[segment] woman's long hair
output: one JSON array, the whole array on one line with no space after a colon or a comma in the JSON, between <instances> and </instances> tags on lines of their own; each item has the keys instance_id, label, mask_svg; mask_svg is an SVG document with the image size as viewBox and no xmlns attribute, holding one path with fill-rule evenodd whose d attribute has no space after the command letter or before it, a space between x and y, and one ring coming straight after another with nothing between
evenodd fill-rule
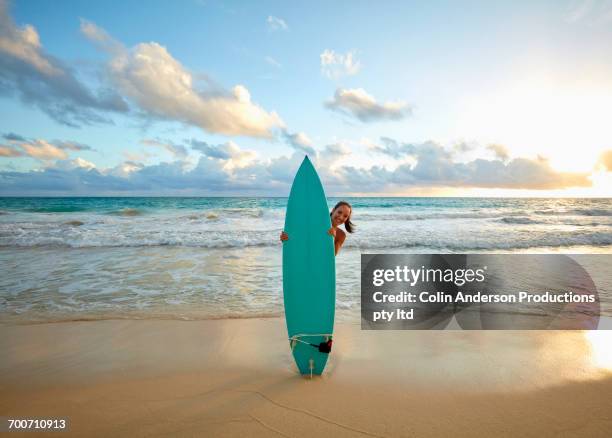
<instances>
[{"instance_id":1,"label":"woman's long hair","mask_svg":"<svg viewBox=\"0 0 612 438\"><path fill-rule=\"evenodd\" d=\"M334 207L330 213L330 218L335 210L341 206L347 206L350 210L349 216L344 224L347 231L347 232L352 233L354 232L355 225L351 222L352 211L352 207L348 202L344 201L339 201Z\"/></svg>"}]
</instances>

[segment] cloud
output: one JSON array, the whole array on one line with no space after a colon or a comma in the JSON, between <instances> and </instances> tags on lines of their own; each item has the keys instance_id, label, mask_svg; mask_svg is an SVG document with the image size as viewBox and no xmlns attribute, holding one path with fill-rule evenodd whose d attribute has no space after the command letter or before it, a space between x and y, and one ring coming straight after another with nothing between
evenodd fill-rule
<instances>
[{"instance_id":1,"label":"cloud","mask_svg":"<svg viewBox=\"0 0 612 438\"><path fill-rule=\"evenodd\" d=\"M23 152L14 148L10 146L2 145L0 143L0 157L17 157L22 156L25 154Z\"/></svg>"},{"instance_id":2,"label":"cloud","mask_svg":"<svg viewBox=\"0 0 612 438\"><path fill-rule=\"evenodd\" d=\"M66 170L70 170L79 168L86 169L92 169L96 168L95 164L79 157L73 158L75 159L59 160L57 161L51 166L56 169Z\"/></svg>"},{"instance_id":3,"label":"cloud","mask_svg":"<svg viewBox=\"0 0 612 438\"><path fill-rule=\"evenodd\" d=\"M222 166L225 170L229 170L237 168L244 168L254 161L256 154L252 151L243 150L235 143L231 141L218 145L210 145L205 142L192 139L191 142L192 149L200 151L205 157L222 161Z\"/></svg>"},{"instance_id":4,"label":"cloud","mask_svg":"<svg viewBox=\"0 0 612 438\"><path fill-rule=\"evenodd\" d=\"M10 141L23 141L27 140L23 137L17 134L10 132L11 133L7 133L3 134L3 138Z\"/></svg>"},{"instance_id":5,"label":"cloud","mask_svg":"<svg viewBox=\"0 0 612 438\"><path fill-rule=\"evenodd\" d=\"M188 152L184 145L175 144L169 141L163 141L151 139L145 139L140 142L148 146L158 147L163 149L169 152L172 156L180 159L184 159L188 156Z\"/></svg>"},{"instance_id":6,"label":"cloud","mask_svg":"<svg viewBox=\"0 0 612 438\"><path fill-rule=\"evenodd\" d=\"M612 172L612 149L611 149L604 151L600 156L597 164L601 167L607 171Z\"/></svg>"},{"instance_id":7,"label":"cloud","mask_svg":"<svg viewBox=\"0 0 612 438\"><path fill-rule=\"evenodd\" d=\"M202 152L205 156L213 158L222 159L227 159L231 157L231 154L224 147L217 145L211 145L206 142L192 139L191 144L192 149Z\"/></svg>"},{"instance_id":8,"label":"cloud","mask_svg":"<svg viewBox=\"0 0 612 438\"><path fill-rule=\"evenodd\" d=\"M316 157L316 152L312 146L314 145L311 140L305 133L301 132L290 134L285 128L281 133L284 139L291 147L297 151L300 151L312 157Z\"/></svg>"},{"instance_id":9,"label":"cloud","mask_svg":"<svg viewBox=\"0 0 612 438\"><path fill-rule=\"evenodd\" d=\"M273 129L284 126L283 122L276 112L268 112L251 101L250 92L242 85L235 85L230 92L216 88L203 90L198 89L197 78L169 53L166 48L154 42L138 44L130 49L125 48L122 44L114 40L104 31L91 22L83 21L81 27L83 34L109 54L108 73L110 80L121 93L148 115L157 118L176 121L199 127L207 132L221 134L271 138Z\"/></svg>"},{"instance_id":10,"label":"cloud","mask_svg":"<svg viewBox=\"0 0 612 438\"><path fill-rule=\"evenodd\" d=\"M335 178L334 171L342 161L342 159L351 155L351 151L346 144L342 142L327 145L324 150L320 153L318 161L319 166L327 171L326 178L329 181Z\"/></svg>"},{"instance_id":11,"label":"cloud","mask_svg":"<svg viewBox=\"0 0 612 438\"><path fill-rule=\"evenodd\" d=\"M571 23L578 21L583 18L589 13L593 6L595 2L592 0L575 0L567 7L565 19Z\"/></svg>"},{"instance_id":12,"label":"cloud","mask_svg":"<svg viewBox=\"0 0 612 438\"><path fill-rule=\"evenodd\" d=\"M73 141L61 141L59 140L49 141L42 139L27 139L19 135L13 133L9 133L2 136L11 142L11 146L3 146L3 150L0 154L0 156L23 157L28 157L44 161L66 159L68 155L67 151L93 151L94 149L87 145Z\"/></svg>"},{"instance_id":13,"label":"cloud","mask_svg":"<svg viewBox=\"0 0 612 438\"><path fill-rule=\"evenodd\" d=\"M350 149L342 142L327 145L321 155L329 159L336 159L344 157L350 155L351 153Z\"/></svg>"},{"instance_id":14,"label":"cloud","mask_svg":"<svg viewBox=\"0 0 612 438\"><path fill-rule=\"evenodd\" d=\"M129 161L136 162L145 161L149 159L150 158L155 156L155 154L144 151L134 152L132 152L125 150L121 154Z\"/></svg>"},{"instance_id":15,"label":"cloud","mask_svg":"<svg viewBox=\"0 0 612 438\"><path fill-rule=\"evenodd\" d=\"M272 181L280 182L280 186L287 195L296 173L304 158L304 153L296 150L290 157L284 156L277 157L264 164L265 171L262 173L269 175ZM315 168L317 166L316 159L314 159Z\"/></svg>"},{"instance_id":16,"label":"cloud","mask_svg":"<svg viewBox=\"0 0 612 438\"><path fill-rule=\"evenodd\" d=\"M21 28L17 27L9 16L8 7L8 1L2 0L0 4L0 50L4 54L24 63L32 67L36 70L45 75L53 76L63 74L62 70L55 66L53 60L43 53L38 33L34 27L30 25L26 25Z\"/></svg>"},{"instance_id":17,"label":"cloud","mask_svg":"<svg viewBox=\"0 0 612 438\"><path fill-rule=\"evenodd\" d=\"M503 161L505 161L509 159L509 153L508 149L504 146L500 144L491 144L486 147L494 153L495 157Z\"/></svg>"},{"instance_id":18,"label":"cloud","mask_svg":"<svg viewBox=\"0 0 612 438\"><path fill-rule=\"evenodd\" d=\"M260 159L254 152L242 149L234 142L213 145L192 138L188 143L193 150L202 153L189 168L183 160L147 165L129 159L111 168L100 168L79 157L73 159L61 158L54 162L46 162L43 168L26 172L0 171L0 193L16 195L33 194L124 194L249 195L287 195L296 172L304 157L303 152L296 150L289 156L281 156L270 159ZM402 143L387 137L377 151L389 155L412 158L409 162L405 160L392 170L376 165L364 169L341 164L352 151L342 142L328 145L312 159L327 190L331 193L367 193L396 192L413 188L496 188L541 190L592 186L587 173L560 172L551 168L547 160L519 158L508 160L478 158L467 162L456 162L457 149L434 142ZM605 154L600 162L609 164L609 155Z\"/></svg>"},{"instance_id":19,"label":"cloud","mask_svg":"<svg viewBox=\"0 0 612 438\"><path fill-rule=\"evenodd\" d=\"M395 102L377 103L374 97L370 95L362 88L354 89L348 89L338 88L335 93L334 98L324 104L326 108L351 116L363 122L370 122L384 120L399 120L409 115L411 111L404 102Z\"/></svg>"},{"instance_id":20,"label":"cloud","mask_svg":"<svg viewBox=\"0 0 612 438\"><path fill-rule=\"evenodd\" d=\"M38 139L33 141L20 143L20 148L24 150L25 154L33 158L41 160L49 160L64 159L68 157L68 155L65 150L46 141Z\"/></svg>"},{"instance_id":21,"label":"cloud","mask_svg":"<svg viewBox=\"0 0 612 438\"><path fill-rule=\"evenodd\" d=\"M272 31L286 31L288 30L288 26L284 20L280 18L273 16L268 16L266 22L269 30Z\"/></svg>"},{"instance_id":22,"label":"cloud","mask_svg":"<svg viewBox=\"0 0 612 438\"><path fill-rule=\"evenodd\" d=\"M321 73L325 76L331 79L338 79L344 76L356 75L361 69L361 63L356 58L356 51L352 50L345 54L337 53L330 49L325 49L320 56Z\"/></svg>"},{"instance_id":23,"label":"cloud","mask_svg":"<svg viewBox=\"0 0 612 438\"><path fill-rule=\"evenodd\" d=\"M82 19L80 21L80 31L91 41L96 43L106 51L120 56L125 50L124 45L113 38L103 29L88 20Z\"/></svg>"},{"instance_id":24,"label":"cloud","mask_svg":"<svg viewBox=\"0 0 612 438\"><path fill-rule=\"evenodd\" d=\"M457 143L453 145L453 149L457 152L462 153L467 153L475 149L475 145L473 144L462 141Z\"/></svg>"},{"instance_id":25,"label":"cloud","mask_svg":"<svg viewBox=\"0 0 612 438\"><path fill-rule=\"evenodd\" d=\"M249 91L242 85L238 84L229 91L218 88L202 75L193 75L171 56L167 49L155 42L139 44L129 50L95 24L85 20L81 20L81 32L110 55L110 60L106 69L104 86L95 93L82 83L71 68L60 60L46 53L35 28L30 25L18 27L8 13L8 1L0 0L0 95L17 96L25 103L37 107L59 123L73 127L79 127L84 124L113 123L109 116L114 113L127 113L130 109L125 99L131 100L143 113L155 118L177 121L196 126L213 133L271 138L273 129L284 125L276 112L269 112L252 102ZM208 82L208 89L203 89L198 81Z\"/></svg>"},{"instance_id":26,"label":"cloud","mask_svg":"<svg viewBox=\"0 0 612 438\"><path fill-rule=\"evenodd\" d=\"M367 146L370 151L377 152L391 157L398 160L402 158L407 155L410 155L414 153L414 147L410 144L401 144L393 139L386 137L381 137L380 139L383 144L382 146L377 144L371 143Z\"/></svg>"},{"instance_id":27,"label":"cloud","mask_svg":"<svg viewBox=\"0 0 612 438\"><path fill-rule=\"evenodd\" d=\"M561 189L571 187L587 187L592 185L586 173L559 172L551 168L550 164L547 160L537 159L516 158L510 161L477 159L464 163L456 162L452 151L435 142L427 142L420 144L401 144L391 139L386 139L384 143L390 147L378 149L380 152L397 157L410 156L416 160L416 164L410 163L402 164L385 178L391 184L402 186L416 186L500 188L541 190L546 189ZM385 172L379 169L376 176L378 181L385 176ZM363 179L362 173L359 178Z\"/></svg>"},{"instance_id":28,"label":"cloud","mask_svg":"<svg viewBox=\"0 0 612 438\"><path fill-rule=\"evenodd\" d=\"M569 4L565 12L565 21L569 23L586 22L589 24L601 25L605 25L612 22L612 3L608 0L575 0Z\"/></svg>"},{"instance_id":29,"label":"cloud","mask_svg":"<svg viewBox=\"0 0 612 438\"><path fill-rule=\"evenodd\" d=\"M264 58L267 63L277 68L282 68L282 66L277 60L270 56L267 56Z\"/></svg>"},{"instance_id":30,"label":"cloud","mask_svg":"<svg viewBox=\"0 0 612 438\"><path fill-rule=\"evenodd\" d=\"M93 151L94 149L87 145L80 143L72 141L64 141L56 140L52 142L52 144L61 149L66 149L74 151L79 151L88 150Z\"/></svg>"},{"instance_id":31,"label":"cloud","mask_svg":"<svg viewBox=\"0 0 612 438\"><path fill-rule=\"evenodd\" d=\"M202 154L196 164L191 168L185 168L183 161L165 162L148 166L138 162L126 161L111 168L100 169L85 160L60 160L39 170L33 170L28 172L0 171L0 194L98 194L129 194L140 193L144 194L163 193L188 194L241 194L252 193L285 195L304 155L296 152L290 157L280 157L270 160L258 160L254 152L241 149L234 141L214 146L192 139L190 143L194 150L200 150Z\"/></svg>"},{"instance_id":32,"label":"cloud","mask_svg":"<svg viewBox=\"0 0 612 438\"><path fill-rule=\"evenodd\" d=\"M114 177L128 178L132 172L139 170L145 167L144 164L138 162L133 160L128 160L121 163L113 168L108 170L107 174Z\"/></svg>"},{"instance_id":33,"label":"cloud","mask_svg":"<svg viewBox=\"0 0 612 438\"><path fill-rule=\"evenodd\" d=\"M75 166L67 169L48 167L41 170L26 172L0 172L0 193L11 194L66 194L70 195L79 194L102 194L110 192L125 193L126 185L126 180L120 177L104 174L95 168L91 169L84 167Z\"/></svg>"},{"instance_id":34,"label":"cloud","mask_svg":"<svg viewBox=\"0 0 612 438\"><path fill-rule=\"evenodd\" d=\"M35 28L29 24L18 28L9 14L7 0L0 0L0 93L9 96L17 95L23 103L37 107L59 123L69 126L76 127L84 124L101 123L111 123L110 119L102 114L106 112L127 112L127 105L117 94L108 89L102 89L94 93L78 80L72 70L58 59L46 53Z\"/></svg>"}]
</instances>

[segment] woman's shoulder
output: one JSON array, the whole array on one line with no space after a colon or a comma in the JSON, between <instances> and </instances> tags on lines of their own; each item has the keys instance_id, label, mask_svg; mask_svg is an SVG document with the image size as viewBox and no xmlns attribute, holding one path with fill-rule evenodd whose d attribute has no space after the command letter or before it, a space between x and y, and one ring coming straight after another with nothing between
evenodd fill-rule
<instances>
[{"instance_id":1,"label":"woman's shoulder","mask_svg":"<svg viewBox=\"0 0 612 438\"><path fill-rule=\"evenodd\" d=\"M343 239L347 236L346 235L345 231L337 227L336 232L339 238Z\"/></svg>"}]
</instances>

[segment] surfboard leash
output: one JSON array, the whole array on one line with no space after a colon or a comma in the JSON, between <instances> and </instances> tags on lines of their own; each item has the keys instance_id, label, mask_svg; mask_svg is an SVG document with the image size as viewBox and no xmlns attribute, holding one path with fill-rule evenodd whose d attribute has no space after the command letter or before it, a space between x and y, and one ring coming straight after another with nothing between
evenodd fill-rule
<instances>
[{"instance_id":1,"label":"surfboard leash","mask_svg":"<svg viewBox=\"0 0 612 438\"><path fill-rule=\"evenodd\" d=\"M295 335L289 338L292 351L294 348L296 342L300 342L310 346L314 348L318 349L319 352L329 354L331 351L333 340L331 334L298 334L300 335ZM326 342L322 342L318 344L311 343L298 338L303 337L314 337L316 336L322 336L328 339Z\"/></svg>"}]
</instances>

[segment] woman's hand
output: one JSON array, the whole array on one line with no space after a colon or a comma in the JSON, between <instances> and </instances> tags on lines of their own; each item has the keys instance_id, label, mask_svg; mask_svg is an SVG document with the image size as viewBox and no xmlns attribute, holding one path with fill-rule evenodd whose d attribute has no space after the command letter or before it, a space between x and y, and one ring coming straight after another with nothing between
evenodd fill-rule
<instances>
[{"instance_id":1,"label":"woman's hand","mask_svg":"<svg viewBox=\"0 0 612 438\"><path fill-rule=\"evenodd\" d=\"M334 237L335 239L336 235L336 229L333 227L332 227L328 230L328 234Z\"/></svg>"},{"instance_id":2,"label":"woman's hand","mask_svg":"<svg viewBox=\"0 0 612 438\"><path fill-rule=\"evenodd\" d=\"M289 239L289 237L285 231L282 231L280 235L280 239L281 241L285 241Z\"/></svg>"}]
</instances>

